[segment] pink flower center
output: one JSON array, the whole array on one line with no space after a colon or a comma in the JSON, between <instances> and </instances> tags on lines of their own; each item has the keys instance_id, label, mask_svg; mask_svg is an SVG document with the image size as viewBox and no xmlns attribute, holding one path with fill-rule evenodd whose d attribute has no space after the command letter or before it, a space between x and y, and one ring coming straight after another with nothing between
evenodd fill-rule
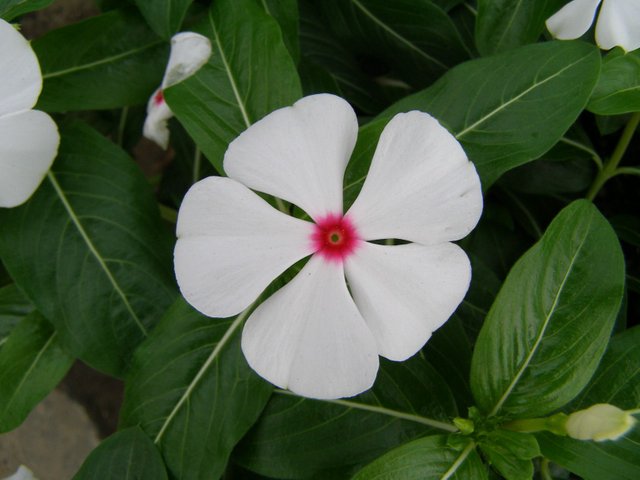
<instances>
[{"instance_id":1,"label":"pink flower center","mask_svg":"<svg viewBox=\"0 0 640 480\"><path fill-rule=\"evenodd\" d=\"M354 252L361 240L353 224L349 218L339 214L330 214L324 217L319 218L314 226L314 230L311 237L315 251L327 261L341 262Z\"/></svg>"},{"instance_id":2,"label":"pink flower center","mask_svg":"<svg viewBox=\"0 0 640 480\"><path fill-rule=\"evenodd\" d=\"M155 95L153 100L156 105L159 105L163 103L164 101L163 91L160 88Z\"/></svg>"}]
</instances>

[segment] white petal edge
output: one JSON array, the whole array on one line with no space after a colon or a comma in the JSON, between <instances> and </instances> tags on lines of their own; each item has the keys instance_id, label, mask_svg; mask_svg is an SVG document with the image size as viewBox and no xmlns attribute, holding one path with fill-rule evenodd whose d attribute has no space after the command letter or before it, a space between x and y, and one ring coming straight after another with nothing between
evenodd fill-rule
<instances>
[{"instance_id":1,"label":"white petal edge","mask_svg":"<svg viewBox=\"0 0 640 480\"><path fill-rule=\"evenodd\" d=\"M42 77L37 58L28 41L9 23L0 18L0 84L1 88L0 99L0 116L32 108L35 104L42 88Z\"/></svg>"},{"instance_id":2,"label":"white petal edge","mask_svg":"<svg viewBox=\"0 0 640 480\"><path fill-rule=\"evenodd\" d=\"M4 479L5 480L37 480L32 471L28 468L23 465L21 465L15 473Z\"/></svg>"},{"instance_id":3,"label":"white petal edge","mask_svg":"<svg viewBox=\"0 0 640 480\"><path fill-rule=\"evenodd\" d=\"M577 39L586 33L593 22L597 8L601 0L573 0L564 6L557 12L546 20L546 24L547 28L554 38L564 40Z\"/></svg>"},{"instance_id":4,"label":"white petal edge","mask_svg":"<svg viewBox=\"0 0 640 480\"><path fill-rule=\"evenodd\" d=\"M343 212L342 193L344 172L356 142L358 126L354 111L344 99L328 94L319 94L303 98L292 106L276 110L251 126L230 144L224 158L224 170L231 177L253 189L270 194L293 203L304 210L314 219L330 214L339 214Z\"/></svg>"},{"instance_id":5,"label":"white petal edge","mask_svg":"<svg viewBox=\"0 0 640 480\"><path fill-rule=\"evenodd\" d=\"M463 238L475 227L481 215L483 202L480 181L474 166L467 158L462 148L455 138L431 116L423 112L414 111L395 115L382 132L369 172L358 197L348 212L361 238L368 240L395 238L430 245Z\"/></svg>"},{"instance_id":6,"label":"white petal edge","mask_svg":"<svg viewBox=\"0 0 640 480\"><path fill-rule=\"evenodd\" d=\"M345 281L342 265L326 262L317 255L312 257L299 274L288 284L260 305L248 319L242 334L242 350L250 366L262 377L281 388L287 388L299 395L319 399L331 399L354 396L370 388L374 382L379 364L375 341L349 294Z\"/></svg>"},{"instance_id":7,"label":"white petal edge","mask_svg":"<svg viewBox=\"0 0 640 480\"><path fill-rule=\"evenodd\" d=\"M414 355L428 340L433 332L447 321L463 299L468 289L471 277L471 267L465 252L455 244L450 243L428 246L413 244L394 246L384 246L364 242L345 263L345 271L355 303L376 339L380 355L394 361L402 361Z\"/></svg>"},{"instance_id":8,"label":"white petal edge","mask_svg":"<svg viewBox=\"0 0 640 480\"><path fill-rule=\"evenodd\" d=\"M294 263L314 252L310 236L313 228L312 224L288 216L275 209L249 189L232 179L217 177L208 177L193 185L185 197L179 211L177 226L177 241L174 253L174 264L176 276L182 294L191 305L204 314L213 317L227 317L237 314L249 306L274 279Z\"/></svg>"},{"instance_id":9,"label":"white petal edge","mask_svg":"<svg viewBox=\"0 0 640 480\"><path fill-rule=\"evenodd\" d=\"M196 73L207 62L211 55L212 49L210 40L205 36L192 32L182 32L173 36L171 40L171 51L161 88L167 88L184 80Z\"/></svg>"},{"instance_id":10,"label":"white petal edge","mask_svg":"<svg viewBox=\"0 0 640 480\"><path fill-rule=\"evenodd\" d=\"M147 115L143 127L143 133L144 137L154 142L162 148L166 150L169 144L169 139L170 133L168 127L168 120L173 117L173 113L166 103L161 93L162 91L159 87L150 98L147 105Z\"/></svg>"},{"instance_id":11,"label":"white petal edge","mask_svg":"<svg viewBox=\"0 0 640 480\"><path fill-rule=\"evenodd\" d=\"M20 112L0 117L0 207L14 207L26 202L39 186L52 164L58 149L60 139L56 123L47 114L33 109Z\"/></svg>"},{"instance_id":12,"label":"white petal edge","mask_svg":"<svg viewBox=\"0 0 640 480\"><path fill-rule=\"evenodd\" d=\"M636 0L604 0L600 12L596 28L596 42L600 48L607 50L619 46L628 52L640 48L640 1Z\"/></svg>"}]
</instances>

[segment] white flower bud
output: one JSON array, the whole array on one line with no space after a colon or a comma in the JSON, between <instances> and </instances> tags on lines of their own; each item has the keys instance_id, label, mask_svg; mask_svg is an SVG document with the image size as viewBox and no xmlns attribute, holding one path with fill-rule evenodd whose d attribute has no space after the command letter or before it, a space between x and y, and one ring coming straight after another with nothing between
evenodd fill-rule
<instances>
[{"instance_id":1,"label":"white flower bud","mask_svg":"<svg viewBox=\"0 0 640 480\"><path fill-rule=\"evenodd\" d=\"M575 412L568 416L566 424L566 430L568 435L573 438L580 440L593 440L597 441L614 440L618 439L630 430L635 423L635 418L628 413L612 405L606 404L596 404L586 409Z\"/></svg>"}]
</instances>

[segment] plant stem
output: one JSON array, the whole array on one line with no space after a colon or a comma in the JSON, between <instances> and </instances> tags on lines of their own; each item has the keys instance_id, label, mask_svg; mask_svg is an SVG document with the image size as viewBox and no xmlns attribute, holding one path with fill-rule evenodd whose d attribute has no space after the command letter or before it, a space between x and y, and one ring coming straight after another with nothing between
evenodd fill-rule
<instances>
[{"instance_id":1,"label":"plant stem","mask_svg":"<svg viewBox=\"0 0 640 480\"><path fill-rule=\"evenodd\" d=\"M194 158L193 173L192 183L196 183L200 178L201 162L202 154L201 156L201 151L197 145L195 148Z\"/></svg>"},{"instance_id":2,"label":"plant stem","mask_svg":"<svg viewBox=\"0 0 640 480\"><path fill-rule=\"evenodd\" d=\"M542 479L543 480L553 480L553 478L551 475L549 467L549 461L546 457L541 461L540 466L540 472Z\"/></svg>"},{"instance_id":3,"label":"plant stem","mask_svg":"<svg viewBox=\"0 0 640 480\"><path fill-rule=\"evenodd\" d=\"M640 112L636 112L631 116L613 153L602 169L598 173L586 196L586 198L592 201L606 182L611 178L617 174L617 167L625 153L630 142L640 121Z\"/></svg>"},{"instance_id":4,"label":"plant stem","mask_svg":"<svg viewBox=\"0 0 640 480\"><path fill-rule=\"evenodd\" d=\"M117 132L117 143L121 148L123 145L124 129L125 129L127 117L128 115L128 107L124 107L121 112L120 119Z\"/></svg>"}]
</instances>

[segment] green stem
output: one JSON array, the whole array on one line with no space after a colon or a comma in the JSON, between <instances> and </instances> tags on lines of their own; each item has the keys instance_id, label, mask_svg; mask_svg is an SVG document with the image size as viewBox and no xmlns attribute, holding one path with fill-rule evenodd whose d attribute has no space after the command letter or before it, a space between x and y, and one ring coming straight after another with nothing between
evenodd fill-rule
<instances>
[{"instance_id":1,"label":"green stem","mask_svg":"<svg viewBox=\"0 0 640 480\"><path fill-rule=\"evenodd\" d=\"M163 219L171 223L177 223L177 211L174 209L169 207L162 204L159 204L159 208L161 216Z\"/></svg>"},{"instance_id":2,"label":"green stem","mask_svg":"<svg viewBox=\"0 0 640 480\"><path fill-rule=\"evenodd\" d=\"M619 167L614 173L614 175L633 175L640 176L640 167Z\"/></svg>"},{"instance_id":3,"label":"green stem","mask_svg":"<svg viewBox=\"0 0 640 480\"><path fill-rule=\"evenodd\" d=\"M202 156L200 150L197 145L195 148L194 159L193 174L192 183L196 183L200 179L201 161Z\"/></svg>"},{"instance_id":4,"label":"green stem","mask_svg":"<svg viewBox=\"0 0 640 480\"><path fill-rule=\"evenodd\" d=\"M549 466L550 463L548 459L544 458L541 462L540 467L540 472L542 479L543 480L553 480L553 476L552 478L550 471Z\"/></svg>"},{"instance_id":5,"label":"green stem","mask_svg":"<svg viewBox=\"0 0 640 480\"><path fill-rule=\"evenodd\" d=\"M602 170L599 171L586 196L587 199L593 201L596 196L606 182L611 178L616 175L617 167L624 155L637 127L640 122L640 112L636 112L630 118L611 157L605 164Z\"/></svg>"},{"instance_id":6,"label":"green stem","mask_svg":"<svg viewBox=\"0 0 640 480\"><path fill-rule=\"evenodd\" d=\"M128 114L128 107L124 107L121 112L120 120L119 122L117 134L117 143L121 148L123 145L124 131Z\"/></svg>"}]
</instances>

